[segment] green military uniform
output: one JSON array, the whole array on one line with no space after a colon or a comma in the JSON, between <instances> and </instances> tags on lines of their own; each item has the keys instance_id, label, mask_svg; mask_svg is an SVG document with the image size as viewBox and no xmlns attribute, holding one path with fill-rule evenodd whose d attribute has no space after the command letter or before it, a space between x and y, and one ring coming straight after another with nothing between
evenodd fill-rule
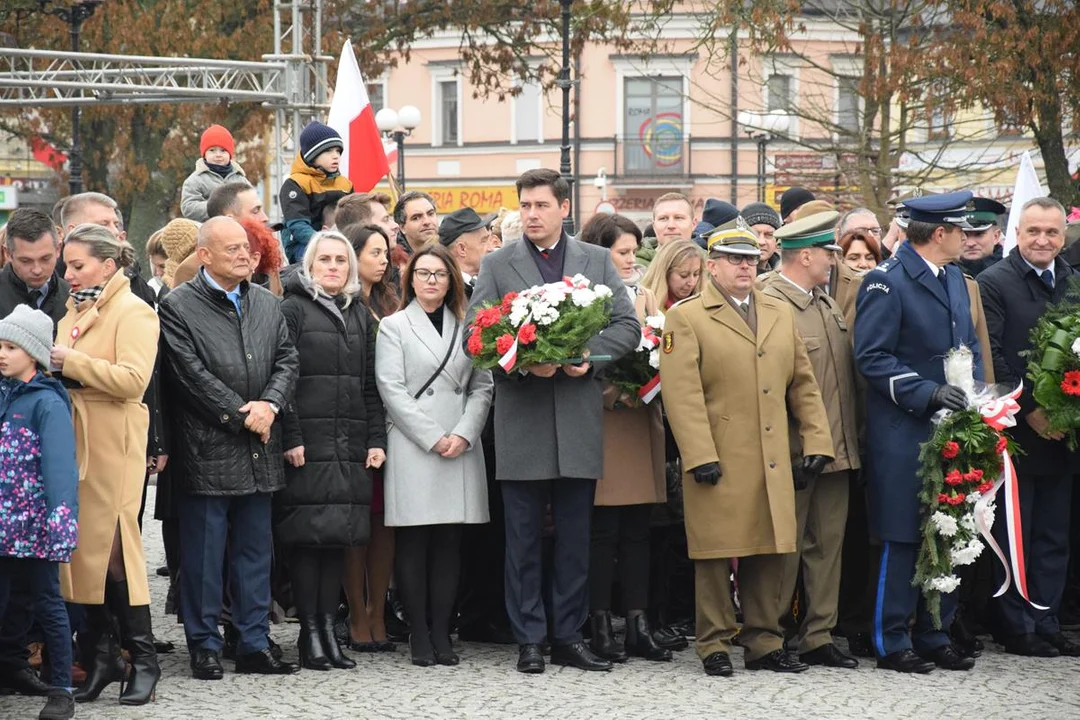
<instances>
[{"instance_id":1,"label":"green military uniform","mask_svg":"<svg viewBox=\"0 0 1080 720\"><path fill-rule=\"evenodd\" d=\"M805 488L796 492L798 552L785 556L784 582L781 597L787 600L792 597L801 564L806 598L802 606L805 610L798 634L798 652L807 653L832 642L831 633L837 622L842 549L848 508L849 474L860 467L855 372L849 327L839 304L820 287L803 288L788 278L781 269L762 283L764 294L786 302L794 311L796 328L807 349L814 375L821 390L833 442L832 461L818 478L810 480ZM839 216L834 210L803 218L778 230L777 235L786 251L816 246L831 251L835 249L833 229ZM798 464L803 454L799 437L791 433L791 461Z\"/></svg>"},{"instance_id":2,"label":"green military uniform","mask_svg":"<svg viewBox=\"0 0 1080 720\"><path fill-rule=\"evenodd\" d=\"M731 559L739 558L738 572L744 622L740 636L748 664L782 648L779 619L783 609L780 599L785 554L796 551L795 496L790 458L789 419L795 418L805 453L832 457L833 447L826 414L805 346L799 338L789 304L753 289L744 302L730 296L710 277L701 293L674 305L666 315L660 370L668 418L682 457L685 518L690 558L695 561L697 652L704 661L716 653L728 653L737 628L730 590ZM715 232L710 238L711 253L748 254L747 246L760 255L752 232L741 230ZM717 485L696 482L692 470L718 462L723 474Z\"/></svg>"}]
</instances>

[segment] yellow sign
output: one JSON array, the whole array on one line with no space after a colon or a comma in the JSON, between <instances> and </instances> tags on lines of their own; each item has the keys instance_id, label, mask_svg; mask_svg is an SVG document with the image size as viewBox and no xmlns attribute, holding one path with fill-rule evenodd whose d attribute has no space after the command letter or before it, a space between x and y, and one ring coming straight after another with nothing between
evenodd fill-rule
<instances>
[{"instance_id":1,"label":"yellow sign","mask_svg":"<svg viewBox=\"0 0 1080 720\"><path fill-rule=\"evenodd\" d=\"M452 187L418 187L409 185L406 191L419 190L429 193L436 200L437 210L440 216L469 206L481 215L497 212L503 207L513 210L519 207L515 186L474 186Z\"/></svg>"}]
</instances>

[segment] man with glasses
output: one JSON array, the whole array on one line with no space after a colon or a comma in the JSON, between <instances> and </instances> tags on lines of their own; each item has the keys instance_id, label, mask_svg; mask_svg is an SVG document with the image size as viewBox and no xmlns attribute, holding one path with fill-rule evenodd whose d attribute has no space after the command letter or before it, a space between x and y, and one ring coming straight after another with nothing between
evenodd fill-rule
<instances>
[{"instance_id":1,"label":"man with glasses","mask_svg":"<svg viewBox=\"0 0 1080 720\"><path fill-rule=\"evenodd\" d=\"M781 601L786 554L797 550L794 478L789 445L789 420L801 439L802 455L795 467L804 479L814 479L835 454L828 419L805 345L799 338L789 303L753 289L761 251L754 233L745 227L715 231L709 237L708 279L702 292L674 305L667 313L662 341L660 370L666 396L679 399L665 407L686 470L683 484L689 554L695 565L696 647L707 675L728 676L734 673L729 650L738 631L747 669L790 673L803 672L809 667L784 651L779 619L786 608ZM739 557L739 585L743 622L739 631L731 596L731 562Z\"/></svg>"},{"instance_id":2,"label":"man with glasses","mask_svg":"<svg viewBox=\"0 0 1080 720\"><path fill-rule=\"evenodd\" d=\"M961 252L971 192L940 194L907 199L908 241L899 246L894 256L866 274L858 293L854 340L856 367L866 380L867 476L870 534L883 542L872 638L879 668L908 673L927 673L937 667L952 670L970 670L976 662L955 649L948 635L956 607L955 593L941 595L941 629L935 629L919 588L911 585L921 538L919 447L930 438L933 414L940 409L956 411L968 407L966 392L946 382L943 358L950 350L964 346L972 350L975 380L983 380L982 352L972 317L969 293L963 274L953 264ZM908 626L912 614L916 616L913 629Z\"/></svg>"}]
</instances>

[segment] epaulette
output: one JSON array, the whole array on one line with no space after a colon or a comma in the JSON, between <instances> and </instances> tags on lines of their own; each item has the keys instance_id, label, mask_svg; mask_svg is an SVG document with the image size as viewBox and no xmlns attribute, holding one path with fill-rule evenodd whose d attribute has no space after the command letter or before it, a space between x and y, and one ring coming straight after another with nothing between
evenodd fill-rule
<instances>
[{"instance_id":1,"label":"epaulette","mask_svg":"<svg viewBox=\"0 0 1080 720\"><path fill-rule=\"evenodd\" d=\"M673 308L678 306L689 301L700 297L701 293L695 293L683 299L678 301L671 306Z\"/></svg>"},{"instance_id":2,"label":"epaulette","mask_svg":"<svg viewBox=\"0 0 1080 720\"><path fill-rule=\"evenodd\" d=\"M899 266L899 261L897 261L895 257L891 257L878 265L873 269L875 271L888 272L895 267Z\"/></svg>"}]
</instances>

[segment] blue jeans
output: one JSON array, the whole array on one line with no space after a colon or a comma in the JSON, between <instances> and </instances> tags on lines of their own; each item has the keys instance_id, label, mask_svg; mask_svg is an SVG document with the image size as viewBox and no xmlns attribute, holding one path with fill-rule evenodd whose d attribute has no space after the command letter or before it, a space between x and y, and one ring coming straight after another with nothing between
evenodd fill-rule
<instances>
[{"instance_id":1,"label":"blue jeans","mask_svg":"<svg viewBox=\"0 0 1080 720\"><path fill-rule=\"evenodd\" d=\"M67 610L60 591L58 563L44 560L5 557L0 559L0 617L5 617L9 598L31 598L33 612L18 614L25 618L26 626L22 628L13 628L14 634L20 632L24 638L35 615L43 629L50 666L52 687L71 688L72 637Z\"/></svg>"},{"instance_id":2,"label":"blue jeans","mask_svg":"<svg viewBox=\"0 0 1080 720\"><path fill-rule=\"evenodd\" d=\"M239 632L238 655L261 651L268 646L269 612L271 603L270 576L272 560L271 493L257 493L243 496L181 496L179 504L180 536L184 539L181 555L180 598L188 647L191 652L201 649L221 652L223 639L218 626L223 606L223 572L226 550L229 554L232 608L232 622Z\"/></svg>"}]
</instances>

